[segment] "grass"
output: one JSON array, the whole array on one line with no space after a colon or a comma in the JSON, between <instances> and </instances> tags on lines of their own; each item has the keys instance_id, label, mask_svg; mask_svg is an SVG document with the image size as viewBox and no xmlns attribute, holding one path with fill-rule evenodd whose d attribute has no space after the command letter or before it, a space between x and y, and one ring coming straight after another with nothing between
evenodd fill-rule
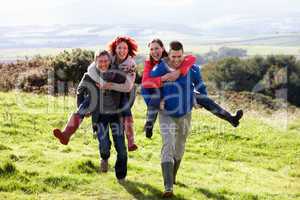
<instances>
[{"instance_id":1,"label":"grass","mask_svg":"<svg viewBox=\"0 0 300 200\"><path fill-rule=\"evenodd\" d=\"M91 132L90 119L86 119L67 147L59 144L50 131L55 127L63 127L69 115L75 108L75 99L71 97L56 97L10 92L0 94L0 199L118 199L160 199L163 186L160 165L160 156L161 140L157 124L152 139L147 139L142 132L145 115L145 106L141 98L137 98L133 110L135 122L136 139L139 146L138 151L129 153L128 171L127 182L123 185L118 184L115 177L113 167L116 155L115 150L112 149L109 172L105 174L98 174L99 163L98 142L93 139ZM269 123L266 116L260 115L259 112L246 111L245 116L239 128L235 129L225 122L218 119L205 110L193 110L193 118L192 129L187 142L185 155L177 178L179 182L175 187L175 199L218 199L222 200L233 199L300 199L300 122L297 118L290 120L286 130L276 126L276 121Z\"/></svg>"}]
</instances>

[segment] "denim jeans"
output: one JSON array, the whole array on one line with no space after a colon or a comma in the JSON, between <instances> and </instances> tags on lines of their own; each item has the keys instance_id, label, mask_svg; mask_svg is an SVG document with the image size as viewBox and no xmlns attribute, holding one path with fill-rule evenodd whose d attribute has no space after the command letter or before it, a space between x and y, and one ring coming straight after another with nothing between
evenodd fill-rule
<instances>
[{"instance_id":1,"label":"denim jeans","mask_svg":"<svg viewBox=\"0 0 300 200\"><path fill-rule=\"evenodd\" d=\"M87 114L87 110L89 106L90 102L90 98L89 96L85 96L81 103L80 103L76 112L78 114L79 114L81 119L83 119L86 114Z\"/></svg>"},{"instance_id":2,"label":"denim jeans","mask_svg":"<svg viewBox=\"0 0 300 200\"><path fill-rule=\"evenodd\" d=\"M152 124L154 124L157 118L159 110L158 108L152 106L148 106L147 108L146 121L147 122L152 122Z\"/></svg>"},{"instance_id":3,"label":"denim jeans","mask_svg":"<svg viewBox=\"0 0 300 200\"><path fill-rule=\"evenodd\" d=\"M161 89L159 88L142 88L142 93L144 93L143 97L145 98L145 101L147 105L146 122L151 122L151 123L153 126L157 118L160 107L161 97Z\"/></svg>"},{"instance_id":4,"label":"denim jeans","mask_svg":"<svg viewBox=\"0 0 300 200\"><path fill-rule=\"evenodd\" d=\"M222 119L230 119L231 115L229 112L224 109L219 105L207 96L205 95L198 94L194 94L196 99L197 103L198 104L204 107L204 108L212 113L218 117Z\"/></svg>"},{"instance_id":5,"label":"denim jeans","mask_svg":"<svg viewBox=\"0 0 300 200\"><path fill-rule=\"evenodd\" d=\"M127 173L127 150L125 145L125 141L123 125L121 123L119 115L115 114L101 114L99 118L99 122L97 126L98 130L98 134L97 135L99 143L99 145L100 157L105 160L109 159L110 156L111 142L109 135L109 128L111 129L114 146L117 153L117 158L115 164L115 174L118 179L121 179L126 177Z\"/></svg>"}]
</instances>

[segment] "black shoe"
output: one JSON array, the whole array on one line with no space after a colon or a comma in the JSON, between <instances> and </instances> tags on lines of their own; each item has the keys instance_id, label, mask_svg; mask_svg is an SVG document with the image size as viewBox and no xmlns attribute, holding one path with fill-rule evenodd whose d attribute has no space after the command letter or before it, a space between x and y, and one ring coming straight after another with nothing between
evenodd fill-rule
<instances>
[{"instance_id":1,"label":"black shoe","mask_svg":"<svg viewBox=\"0 0 300 200\"><path fill-rule=\"evenodd\" d=\"M146 137L150 139L152 137L153 133L153 122L149 121L147 121L144 127L145 132L146 136Z\"/></svg>"},{"instance_id":2,"label":"black shoe","mask_svg":"<svg viewBox=\"0 0 300 200\"><path fill-rule=\"evenodd\" d=\"M243 110L238 110L235 116L233 117L232 118L231 122L232 126L237 127L239 124L239 120L242 118L243 114Z\"/></svg>"}]
</instances>

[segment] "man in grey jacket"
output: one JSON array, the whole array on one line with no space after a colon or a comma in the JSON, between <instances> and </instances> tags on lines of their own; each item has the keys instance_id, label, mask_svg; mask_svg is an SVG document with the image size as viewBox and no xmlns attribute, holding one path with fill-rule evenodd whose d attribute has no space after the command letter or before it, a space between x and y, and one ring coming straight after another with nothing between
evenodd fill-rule
<instances>
[{"instance_id":1,"label":"man in grey jacket","mask_svg":"<svg viewBox=\"0 0 300 200\"><path fill-rule=\"evenodd\" d=\"M90 98L88 107L86 108L85 113L90 112L92 116L93 129L97 132L97 136L99 143L99 148L101 161L100 172L107 172L108 168L108 161L110 154L111 142L109 136L109 126L111 129L115 148L117 153L117 157L115 165L115 172L116 176L119 181L124 181L127 173L127 151L125 143L124 132L122 124L120 119L121 109L120 110L121 93L113 90L109 90L95 87L96 82L93 80L94 74L92 76L88 71L83 77L77 89L77 100L79 105L88 97ZM106 51L102 51L97 56L97 76L104 80L120 84L125 82L126 77L122 76L122 71L118 69L113 69L110 64L110 54Z\"/></svg>"}]
</instances>

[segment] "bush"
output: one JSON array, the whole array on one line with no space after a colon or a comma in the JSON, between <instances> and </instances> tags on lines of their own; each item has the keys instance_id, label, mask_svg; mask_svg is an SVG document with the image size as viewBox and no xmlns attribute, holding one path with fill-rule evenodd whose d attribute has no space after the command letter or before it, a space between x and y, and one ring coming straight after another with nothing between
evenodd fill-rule
<instances>
[{"instance_id":1,"label":"bush","mask_svg":"<svg viewBox=\"0 0 300 200\"><path fill-rule=\"evenodd\" d=\"M87 70L87 67L90 65L94 58L94 53L93 51L78 49L73 49L71 52L65 51L57 55L53 60L51 64L51 66L54 70L55 74L55 79L63 81L70 81L79 82L81 79L83 75Z\"/></svg>"},{"instance_id":2,"label":"bush","mask_svg":"<svg viewBox=\"0 0 300 200\"><path fill-rule=\"evenodd\" d=\"M195 54L196 58L197 58L196 63L202 65L200 64L205 64L209 62L214 62L219 61L223 59L228 57L235 58L243 58L247 56L247 50L242 49L238 48L221 47L218 51L210 50L209 52L202 54L204 55Z\"/></svg>"},{"instance_id":3,"label":"bush","mask_svg":"<svg viewBox=\"0 0 300 200\"><path fill-rule=\"evenodd\" d=\"M50 70L49 65L51 61L51 57L46 57L36 56L28 60L17 60L16 62L10 63L0 63L0 74L2 75L0 78L0 90L2 91L6 91L14 89L18 86L19 79L20 79L24 82L27 82L28 85L35 85L35 83L30 83L31 81L36 82L28 77L23 77L25 72L32 71L32 72L45 71ZM23 79L27 79L26 81Z\"/></svg>"},{"instance_id":4,"label":"bush","mask_svg":"<svg viewBox=\"0 0 300 200\"><path fill-rule=\"evenodd\" d=\"M59 87L63 87L64 93L67 94L69 89L68 82L77 83L80 81L83 75L87 70L88 66L90 65L94 58L94 52L89 50L76 49L72 49L72 52L64 51L61 53L54 57L50 65L53 70L54 70L54 74L53 79L54 77L53 85L54 89L53 93L58 93L59 89Z\"/></svg>"},{"instance_id":5,"label":"bush","mask_svg":"<svg viewBox=\"0 0 300 200\"><path fill-rule=\"evenodd\" d=\"M0 77L0 91L6 91L11 90L17 88L27 92L46 92L52 88L54 94L58 93L60 87L62 87L66 95L68 91L68 82L72 82L72 86L79 82L86 71L88 67L93 60L94 56L94 52L93 51L78 49L74 49L70 51L64 51L55 56L48 56L46 57L36 56L30 59L23 60L19 60L15 62L9 63L0 63L0 73L4 75Z\"/></svg>"},{"instance_id":6,"label":"bush","mask_svg":"<svg viewBox=\"0 0 300 200\"><path fill-rule=\"evenodd\" d=\"M226 58L220 61L207 65L209 69L204 70L207 75L209 80L213 81L217 88L226 90L258 92L272 97L273 98L286 98L291 103L300 107L300 95L298 95L298 91L300 91L300 62L293 56L283 56L269 56L265 58L257 56L249 59L231 58Z\"/></svg>"},{"instance_id":7,"label":"bush","mask_svg":"<svg viewBox=\"0 0 300 200\"><path fill-rule=\"evenodd\" d=\"M40 91L46 84L47 86L48 76L48 71L47 69L43 69L35 68L37 69L32 69L25 72L20 75L17 81L18 89L20 89L27 92Z\"/></svg>"}]
</instances>

